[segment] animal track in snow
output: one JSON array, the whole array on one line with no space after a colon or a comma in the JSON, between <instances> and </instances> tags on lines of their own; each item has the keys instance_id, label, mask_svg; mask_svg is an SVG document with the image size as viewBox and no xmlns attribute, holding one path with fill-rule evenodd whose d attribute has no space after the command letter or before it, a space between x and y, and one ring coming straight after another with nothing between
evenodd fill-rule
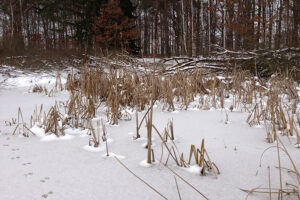
<instances>
[{"instance_id":1,"label":"animal track in snow","mask_svg":"<svg viewBox=\"0 0 300 200\"><path fill-rule=\"evenodd\" d=\"M20 156L15 156L17 157L12 157L10 158L11 160L20 159Z\"/></svg>"},{"instance_id":2,"label":"animal track in snow","mask_svg":"<svg viewBox=\"0 0 300 200\"><path fill-rule=\"evenodd\" d=\"M29 165L31 165L31 162L27 162L29 163L25 163L21 164L24 166Z\"/></svg>"},{"instance_id":3,"label":"animal track in snow","mask_svg":"<svg viewBox=\"0 0 300 200\"><path fill-rule=\"evenodd\" d=\"M43 198L47 198L48 196L53 194L54 192L53 191L49 191L47 194L43 194L42 196Z\"/></svg>"},{"instance_id":4,"label":"animal track in snow","mask_svg":"<svg viewBox=\"0 0 300 200\"><path fill-rule=\"evenodd\" d=\"M32 176L34 174L31 172L28 173L23 175L27 177L28 176Z\"/></svg>"},{"instance_id":5,"label":"animal track in snow","mask_svg":"<svg viewBox=\"0 0 300 200\"><path fill-rule=\"evenodd\" d=\"M45 183L46 183L46 181L50 180L50 177L44 177L44 179L41 179L40 182Z\"/></svg>"}]
</instances>

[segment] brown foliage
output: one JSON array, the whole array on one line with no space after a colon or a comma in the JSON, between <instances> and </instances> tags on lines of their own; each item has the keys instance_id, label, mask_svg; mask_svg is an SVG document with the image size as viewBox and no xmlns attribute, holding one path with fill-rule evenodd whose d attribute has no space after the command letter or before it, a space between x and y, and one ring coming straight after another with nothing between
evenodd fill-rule
<instances>
[{"instance_id":1,"label":"brown foliage","mask_svg":"<svg viewBox=\"0 0 300 200\"><path fill-rule=\"evenodd\" d=\"M110 49L112 48L116 50L118 49L122 49L126 50L130 52L129 46L130 42L138 38L139 34L138 30L134 26L134 21L125 16L122 10L119 5L119 1L110 1L104 5L100 10L101 15L95 20L94 28L95 32L95 40L96 44L102 48L106 48Z\"/></svg>"}]
</instances>

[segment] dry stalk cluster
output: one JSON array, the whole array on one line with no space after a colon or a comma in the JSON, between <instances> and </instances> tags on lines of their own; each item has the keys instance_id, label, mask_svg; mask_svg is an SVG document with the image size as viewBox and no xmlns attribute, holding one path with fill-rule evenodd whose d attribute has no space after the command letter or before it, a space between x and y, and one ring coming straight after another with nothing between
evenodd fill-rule
<instances>
[{"instance_id":1,"label":"dry stalk cluster","mask_svg":"<svg viewBox=\"0 0 300 200\"><path fill-rule=\"evenodd\" d=\"M227 105L228 109L232 111L239 108L244 109L249 112L249 116L247 120L250 126L257 125L265 125L267 132L267 140L271 143L274 139L276 130L285 135L291 136L296 135L300 144L300 139L298 131L300 123L299 110L297 106L299 103L299 98L296 87L296 83L292 80L286 78L286 75L275 75L269 79L262 80L252 75L246 71L237 71L235 67L231 76L224 74L222 76L212 75L205 75L205 71L195 70L192 74L179 71L172 75L164 75L157 73L153 76L146 72L142 73L129 72L126 68L116 70L111 68L109 72L105 72L102 68L88 68L86 67L80 75L69 75L66 87L71 92L72 96L76 96L89 104L83 110L88 110L89 114L93 116L101 102L106 102L107 110L107 119L112 124L118 124L118 119L131 119L131 115L126 110L130 108L138 111L145 110L151 106L151 100L161 103L164 109L171 111L175 110L176 108L187 109L192 106L202 109L219 108L226 109L226 102L232 101L230 105ZM137 129L137 139L140 133Z\"/></svg>"},{"instance_id":2,"label":"dry stalk cluster","mask_svg":"<svg viewBox=\"0 0 300 200\"><path fill-rule=\"evenodd\" d=\"M262 80L252 75L246 71L237 71L236 67L231 74L227 73L217 76L217 74L211 74L207 75L205 70L195 70L191 73L179 71L171 75L167 75L156 73L151 75L151 70L145 70L144 73L140 72L133 72L126 68L119 69L111 68L109 72L105 71L103 67L88 68L86 64L80 74L69 74L65 87L70 93L70 97L68 101L63 104L64 116L59 106L54 106L48 114L44 118L46 130L54 133L63 135L63 126L66 125L76 128L88 128L88 121L96 116L99 106L105 101L107 119L110 124L117 124L120 119L131 120L131 114L127 111L128 109L141 111L153 106L152 102L162 106L162 108L171 111L175 110L176 108L187 109L191 107L196 107L200 109L227 109L233 111L237 109L245 109L249 114L247 121L250 126L259 125L265 126L267 133L267 140L270 142L276 141L276 132L289 136L296 136L298 147L300 143L299 129L300 125L299 103L299 99L296 82L287 78L291 74L279 75L275 75L269 79ZM58 72L55 87L56 91L64 89L61 80L61 76ZM139 123L137 118L137 127L136 138L140 137L139 130L148 112ZM46 90L37 85L34 90L37 91ZM148 119L152 122L152 116L148 115Z\"/></svg>"},{"instance_id":3,"label":"dry stalk cluster","mask_svg":"<svg viewBox=\"0 0 300 200\"><path fill-rule=\"evenodd\" d=\"M13 135L17 132L19 133L17 134L21 134L25 137L29 137L30 134L35 135L28 127L24 121L23 118L23 116L21 108L19 108L18 111L18 116L17 121L13 119L13 124L16 124L16 126L12 134Z\"/></svg>"},{"instance_id":4,"label":"dry stalk cluster","mask_svg":"<svg viewBox=\"0 0 300 200\"><path fill-rule=\"evenodd\" d=\"M105 143L106 149L106 155L109 156L108 146L107 141L107 133L105 125L102 119L101 122L99 119L97 122L97 126L96 130L95 130L91 121L92 120L88 120L88 135L90 135L91 136L89 140L89 146L92 146L96 148L99 147L101 140ZM102 137L101 134L101 126L102 128Z\"/></svg>"},{"instance_id":5,"label":"dry stalk cluster","mask_svg":"<svg viewBox=\"0 0 300 200\"><path fill-rule=\"evenodd\" d=\"M268 196L268 199L275 199L282 200L287 199L285 200L292 199L300 199L300 174L296 165L294 161L280 138L280 136L277 136L276 142L276 146L272 146L268 148L262 153L260 162L260 166L261 168L261 164L264 153L271 149L276 149L277 153L278 162L278 166L276 166L279 172L279 187L276 188L272 186L270 171L270 166L268 166L268 185L269 186L265 187L260 186L250 190L246 189L240 189L243 191L247 193L246 200L252 194L257 194L264 195ZM282 166L281 159L281 153L282 153L286 156L287 156L292 166L292 169L287 168ZM284 174L288 174L289 177L293 177L295 179L295 183L287 182L286 181L284 185L283 176Z\"/></svg>"},{"instance_id":6,"label":"dry stalk cluster","mask_svg":"<svg viewBox=\"0 0 300 200\"><path fill-rule=\"evenodd\" d=\"M262 87L258 90L252 89L256 86L257 88L257 83L252 83L249 86L248 95L255 97L248 100L253 99L253 108L249 110L249 115L247 119L247 123L251 126L256 125L264 125L267 133L267 142L274 142L278 134L289 136L295 136L297 139L297 145L300 145L299 124L300 126L299 109L297 106L299 103L299 98L296 87L295 83L289 80L282 76L274 76L268 83L268 88Z\"/></svg>"},{"instance_id":7,"label":"dry stalk cluster","mask_svg":"<svg viewBox=\"0 0 300 200\"><path fill-rule=\"evenodd\" d=\"M195 161L195 164L201 168L201 175L206 175L206 172L208 172L212 171L216 178L217 178L217 174L221 174L217 166L214 162L212 162L204 144L205 144L204 139L203 139L201 144L201 148L196 148L196 146L192 144L190 150L190 154L188 162L185 161L184 155L183 153L179 153L179 151L174 141L174 132L173 121L169 121L168 126L164 131L164 134L161 134L156 127L152 123L152 126L155 131L158 135L162 142L161 147L161 154L160 163L163 163L162 162L164 151L165 148L167 151L167 157L165 162L164 165L167 166L170 158L175 162L177 166L182 167L188 168L192 165L191 164L193 157ZM169 138L169 143L168 141Z\"/></svg>"},{"instance_id":8,"label":"dry stalk cluster","mask_svg":"<svg viewBox=\"0 0 300 200\"><path fill-rule=\"evenodd\" d=\"M60 72L58 70L56 77L56 79L54 87L50 89L48 88L44 85L43 86L38 84L35 84L30 90L30 92L35 93L43 93L48 96L50 97L52 96L59 91L63 91L65 89L62 83L61 76Z\"/></svg>"}]
</instances>

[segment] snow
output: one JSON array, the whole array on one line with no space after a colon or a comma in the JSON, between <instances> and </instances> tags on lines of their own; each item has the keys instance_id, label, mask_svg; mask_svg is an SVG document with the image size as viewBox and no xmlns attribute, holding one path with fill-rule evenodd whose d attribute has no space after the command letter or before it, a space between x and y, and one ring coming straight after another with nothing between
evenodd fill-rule
<instances>
[{"instance_id":1,"label":"snow","mask_svg":"<svg viewBox=\"0 0 300 200\"><path fill-rule=\"evenodd\" d=\"M125 156L116 154L111 152L110 151L108 157L106 152L103 156L103 157L108 158L112 158L117 157L119 159L125 159Z\"/></svg>"},{"instance_id":2,"label":"snow","mask_svg":"<svg viewBox=\"0 0 300 200\"><path fill-rule=\"evenodd\" d=\"M36 125L34 126L30 129L34 134L35 134L41 138L40 141L45 142L53 141L64 140L69 140L74 139L74 136L69 134L65 134L64 136L57 137L57 136L53 134L49 135L45 134L45 130L42 128ZM70 132L70 129L67 129L67 132Z\"/></svg>"},{"instance_id":3,"label":"snow","mask_svg":"<svg viewBox=\"0 0 300 200\"><path fill-rule=\"evenodd\" d=\"M155 132L153 132L154 150L156 162L152 164L146 163L147 150L143 147L147 142L146 128L143 123L140 130L141 138L134 140L136 125L134 113L128 111L133 118L129 121L121 120L118 126L106 125L109 157L106 156L106 144L101 140L99 147L89 146L88 130L69 128L65 129L65 136L58 137L53 134L45 133L45 129L37 123L29 129L37 135L28 138L12 135L15 126L6 125L5 122L17 117L18 106L22 109L24 119L27 123L36 106L43 104L46 111L57 102L68 100L69 93L59 92L54 96L49 97L42 94L24 93L35 84L55 84L54 72L50 74L45 74L41 77L35 74L27 74L23 76L18 71L14 77L0 76L0 140L0 189L0 199L13 200L43 199L47 194L47 198L56 200L63 199L121 199L160 199L160 197L125 170L113 157L118 157L126 166L170 199L178 199L173 173L163 166L167 156L167 152L164 148L162 163L159 164L161 153L161 140ZM221 172L217 180L210 173L205 176L200 175L201 168L196 165L193 159L189 168L177 167L174 161L170 158L167 165L211 199L221 200L244 199L248 195L239 189L251 189L261 185L268 186L268 166L270 166L270 173L273 187L279 187L280 181L277 168L278 164L276 149L271 149L264 154L261 168L259 164L261 155L264 150L274 145L265 142L266 134L263 125L255 125L251 127L245 122L248 114L236 108L232 113L228 109L233 99L225 100L229 123L225 124L226 120L226 113L219 109L200 110L195 102L187 110L182 110L178 106L174 112L161 111L161 105L155 105L153 124L162 132L172 118L174 124L175 144L187 162L191 143L200 148L202 139L205 139L205 147L212 161L216 163ZM295 146L297 142L297 137L281 137L296 165L300 167L300 159L299 144ZM178 179L179 188L183 199L201 199L201 197L182 181ZM297 184L294 177L283 169L283 183ZM281 153L281 165L292 170L292 165L287 157ZM105 109L101 108L95 121L102 119L106 122ZM266 199L265 195L254 195L254 200ZM200 101L196 97L194 102ZM66 73L61 75L66 78ZM167 145L173 145L169 141Z\"/></svg>"},{"instance_id":4,"label":"snow","mask_svg":"<svg viewBox=\"0 0 300 200\"><path fill-rule=\"evenodd\" d=\"M84 130L72 128L67 128L69 129L65 129L64 131L66 134L73 135L78 135L82 137L83 136L87 136L87 134L88 130L86 129Z\"/></svg>"},{"instance_id":5,"label":"snow","mask_svg":"<svg viewBox=\"0 0 300 200\"><path fill-rule=\"evenodd\" d=\"M87 145L83 146L83 149L90 152L101 152L105 150L105 146L101 146L101 144L99 147L89 146L91 145Z\"/></svg>"},{"instance_id":6,"label":"snow","mask_svg":"<svg viewBox=\"0 0 300 200\"><path fill-rule=\"evenodd\" d=\"M153 162L150 164L146 161L148 160L143 160L138 164L142 167L149 168L149 167L153 167L157 162Z\"/></svg>"},{"instance_id":7,"label":"snow","mask_svg":"<svg viewBox=\"0 0 300 200\"><path fill-rule=\"evenodd\" d=\"M202 168L197 165L192 165L188 168L183 168L184 170L190 173L200 175L201 171Z\"/></svg>"},{"instance_id":8,"label":"snow","mask_svg":"<svg viewBox=\"0 0 300 200\"><path fill-rule=\"evenodd\" d=\"M52 134L50 135L49 135L42 137L40 141L45 142L55 141L62 140L70 140L74 139L74 136L70 135L65 134L67 135L57 137L56 135Z\"/></svg>"},{"instance_id":9,"label":"snow","mask_svg":"<svg viewBox=\"0 0 300 200\"><path fill-rule=\"evenodd\" d=\"M39 127L35 125L36 126L33 126L30 130L38 136L40 137L44 137L45 135L45 130L44 129Z\"/></svg>"},{"instance_id":10,"label":"snow","mask_svg":"<svg viewBox=\"0 0 300 200\"><path fill-rule=\"evenodd\" d=\"M51 85L51 86L55 85L55 84L57 80L56 75L57 77L57 72L53 71L54 72L27 72L20 70L19 70L12 66L0 65L1 70L0 71L0 81L1 85L0 87L6 88L25 87L31 87L35 85L47 86ZM71 71L71 68L67 69L66 69L61 73L61 77L60 79L62 84L65 84L67 79L67 72Z\"/></svg>"}]
</instances>

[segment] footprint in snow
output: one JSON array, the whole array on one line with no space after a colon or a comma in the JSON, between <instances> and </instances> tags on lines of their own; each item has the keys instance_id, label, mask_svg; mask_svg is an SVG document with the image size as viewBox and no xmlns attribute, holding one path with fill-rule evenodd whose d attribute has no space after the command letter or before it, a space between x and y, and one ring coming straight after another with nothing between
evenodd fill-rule
<instances>
[{"instance_id":1,"label":"footprint in snow","mask_svg":"<svg viewBox=\"0 0 300 200\"><path fill-rule=\"evenodd\" d=\"M18 156L14 157L9 158L12 160L19 159L21 158Z\"/></svg>"},{"instance_id":2,"label":"footprint in snow","mask_svg":"<svg viewBox=\"0 0 300 200\"><path fill-rule=\"evenodd\" d=\"M10 150L12 151L19 151L21 149L17 148L13 148L13 149Z\"/></svg>"},{"instance_id":3,"label":"footprint in snow","mask_svg":"<svg viewBox=\"0 0 300 200\"><path fill-rule=\"evenodd\" d=\"M44 179L41 179L40 182L44 183L49 180L50 180L50 177L44 177Z\"/></svg>"},{"instance_id":4,"label":"footprint in snow","mask_svg":"<svg viewBox=\"0 0 300 200\"><path fill-rule=\"evenodd\" d=\"M31 172L28 173L23 175L27 177L28 176L32 176L34 174Z\"/></svg>"},{"instance_id":5,"label":"footprint in snow","mask_svg":"<svg viewBox=\"0 0 300 200\"><path fill-rule=\"evenodd\" d=\"M47 194L43 194L42 196L43 198L47 198L48 196L53 194L54 192L53 191L49 191Z\"/></svg>"},{"instance_id":6,"label":"footprint in snow","mask_svg":"<svg viewBox=\"0 0 300 200\"><path fill-rule=\"evenodd\" d=\"M21 164L24 166L29 165L31 165L31 162L27 162L29 163L25 163Z\"/></svg>"}]
</instances>

